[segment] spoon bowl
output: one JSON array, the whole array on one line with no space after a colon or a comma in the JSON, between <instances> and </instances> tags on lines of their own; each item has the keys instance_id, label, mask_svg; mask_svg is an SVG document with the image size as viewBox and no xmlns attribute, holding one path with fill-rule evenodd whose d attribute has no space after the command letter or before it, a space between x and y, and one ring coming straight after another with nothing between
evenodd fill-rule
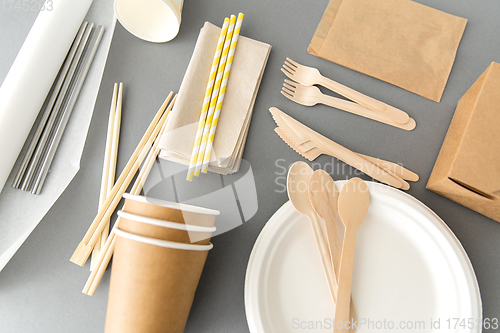
<instances>
[{"instance_id":1,"label":"spoon bowl","mask_svg":"<svg viewBox=\"0 0 500 333\"><path fill-rule=\"evenodd\" d=\"M344 186L339 196L338 207L339 214L346 229L352 229L356 230L361 225L365 218L368 211L369 203L369 191L365 182L359 178L355 177L348 181Z\"/></svg>"},{"instance_id":2,"label":"spoon bowl","mask_svg":"<svg viewBox=\"0 0 500 333\"><path fill-rule=\"evenodd\" d=\"M297 211L310 217L314 210L309 200L308 195L308 188L309 180L313 174L313 170L311 168L308 164L304 162L298 161L293 164L290 168L288 172L287 179L287 192L290 200Z\"/></svg>"}]
</instances>

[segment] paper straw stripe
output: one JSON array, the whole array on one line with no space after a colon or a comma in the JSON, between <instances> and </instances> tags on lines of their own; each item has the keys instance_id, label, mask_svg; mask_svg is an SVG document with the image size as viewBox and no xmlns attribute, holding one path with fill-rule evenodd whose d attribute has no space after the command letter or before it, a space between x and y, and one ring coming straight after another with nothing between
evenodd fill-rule
<instances>
[{"instance_id":1,"label":"paper straw stripe","mask_svg":"<svg viewBox=\"0 0 500 333\"><path fill-rule=\"evenodd\" d=\"M199 120L198 127L194 143L189 167L186 180L191 181L193 177L198 157L198 154L207 116L207 112L210 104L210 98L212 94L214 83L220 60L221 55L221 51L225 43L226 36L229 24L229 18L225 18L218 41L212 64L211 72L209 76L209 80L207 84L205 96Z\"/></svg>"},{"instance_id":2,"label":"paper straw stripe","mask_svg":"<svg viewBox=\"0 0 500 333\"><path fill-rule=\"evenodd\" d=\"M232 14L229 26L227 32L224 47L220 61L215 84L214 89L212 93L209 111L208 112L206 121L200 146L194 173L195 176L199 176L201 170L202 164L210 130L213 117L217 102L222 81L231 44L234 29L236 20L236 16Z\"/></svg>"},{"instance_id":3,"label":"paper straw stripe","mask_svg":"<svg viewBox=\"0 0 500 333\"><path fill-rule=\"evenodd\" d=\"M225 66L224 75L222 86L217 102L217 106L214 113L209 134L209 136L203 160L202 168L202 172L207 173L211 155L215 133L221 111L226 89L232 63L234 56L241 27L244 16L241 12L238 17L231 42L230 50L228 56L227 65Z\"/></svg>"}]
</instances>

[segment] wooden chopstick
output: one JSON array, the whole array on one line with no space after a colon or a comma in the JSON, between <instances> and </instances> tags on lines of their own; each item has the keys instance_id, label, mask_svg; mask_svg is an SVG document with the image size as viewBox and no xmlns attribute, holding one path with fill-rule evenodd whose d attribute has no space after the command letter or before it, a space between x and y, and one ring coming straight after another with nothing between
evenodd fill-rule
<instances>
[{"instance_id":1,"label":"wooden chopstick","mask_svg":"<svg viewBox=\"0 0 500 333\"><path fill-rule=\"evenodd\" d=\"M104 228L104 224L102 224L102 220L110 217L116 206L120 200L122 195L128 186L146 155L143 151L143 147L152 145L154 139L160 130L166 119L164 115L165 110L173 92L171 92L155 116L143 137L139 143L116 183L113 187L102 207L99 211L82 240L73 254L70 260L78 265L83 266L96 242L98 237L97 233L101 233Z\"/></svg>"},{"instance_id":2,"label":"wooden chopstick","mask_svg":"<svg viewBox=\"0 0 500 333\"><path fill-rule=\"evenodd\" d=\"M116 173L117 159L121 123L121 119L123 100L123 83L120 83L117 104L116 112L114 120L114 125L112 143L110 161L109 174L107 188L107 193L109 193L114 185ZM99 248L104 245L109 234L110 219L105 220L105 227L102 233L100 243L99 240L96 244L100 244Z\"/></svg>"},{"instance_id":3,"label":"wooden chopstick","mask_svg":"<svg viewBox=\"0 0 500 333\"><path fill-rule=\"evenodd\" d=\"M103 246L99 256L96 261L95 269L93 270L86 283L82 292L90 296L94 295L97 288L108 265L114 250L116 236L113 230L119 226L120 216L115 223L109 237ZM153 146L150 150L149 154L134 184L130 193L132 194L139 195L159 152L159 142L164 132L168 122L168 118L162 128ZM166 110L167 118L175 102L177 96L176 94Z\"/></svg>"},{"instance_id":4,"label":"wooden chopstick","mask_svg":"<svg viewBox=\"0 0 500 333\"><path fill-rule=\"evenodd\" d=\"M118 86L116 82L114 86L111 105L109 114L107 135L106 142L104 159L99 201L99 209L101 208L110 190L109 185L111 156L112 152L113 140L113 133L115 129L115 118L117 106ZM99 241L94 248L91 259L91 265L90 269L93 270L95 265L95 261L98 256L101 247L101 243ZM112 181L114 183L114 175Z\"/></svg>"}]
</instances>

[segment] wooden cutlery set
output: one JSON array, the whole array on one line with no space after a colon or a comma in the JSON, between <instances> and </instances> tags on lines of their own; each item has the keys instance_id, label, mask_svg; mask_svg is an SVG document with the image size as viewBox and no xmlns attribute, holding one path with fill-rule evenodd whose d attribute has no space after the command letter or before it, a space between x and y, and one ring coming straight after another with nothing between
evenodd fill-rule
<instances>
[{"instance_id":1,"label":"wooden cutlery set","mask_svg":"<svg viewBox=\"0 0 500 333\"><path fill-rule=\"evenodd\" d=\"M293 149L310 161L312 161L322 154L330 155L344 162L365 173L371 177L381 182L394 187L406 190L410 187L407 181L418 181L418 175L398 164L372 157L356 153L321 135L274 107L269 109L278 127L274 131Z\"/></svg>"},{"instance_id":2,"label":"wooden cutlery set","mask_svg":"<svg viewBox=\"0 0 500 333\"><path fill-rule=\"evenodd\" d=\"M415 121L404 112L340 84L321 75L317 69L301 65L288 58L281 70L285 75L298 82L286 80L281 92L284 96L297 103L310 106L320 103L326 104L349 112L407 130L412 130L416 125ZM270 110L274 120L278 126L275 131L291 148L310 161L323 154L332 156L344 162L385 184L407 191L410 187L407 181L418 182L418 175L399 164L356 153L327 138L304 125L273 106ZM314 84L322 85L355 102L324 95L319 90Z\"/></svg>"},{"instance_id":3,"label":"wooden cutlery set","mask_svg":"<svg viewBox=\"0 0 500 333\"><path fill-rule=\"evenodd\" d=\"M321 75L317 69L299 64L288 57L281 70L285 75L293 81L285 80L281 93L286 97L299 104L307 106L313 106L320 103L390 125L399 128L410 131L416 127L416 122L405 112L396 108L367 96ZM315 85L320 85L340 95L352 100L352 102L323 94Z\"/></svg>"},{"instance_id":4,"label":"wooden cutlery set","mask_svg":"<svg viewBox=\"0 0 500 333\"><path fill-rule=\"evenodd\" d=\"M351 296L352 277L356 234L357 229L365 219L369 205L369 192L365 183L360 178L354 177L346 183L340 193L331 177L323 170L313 171L306 162L296 162L290 167L287 179L287 189L289 198L296 210L309 217L321 258L333 301L336 305L335 310L335 332L355 332L352 323L357 320ZM341 219L345 231L342 242L337 226Z\"/></svg>"}]
</instances>

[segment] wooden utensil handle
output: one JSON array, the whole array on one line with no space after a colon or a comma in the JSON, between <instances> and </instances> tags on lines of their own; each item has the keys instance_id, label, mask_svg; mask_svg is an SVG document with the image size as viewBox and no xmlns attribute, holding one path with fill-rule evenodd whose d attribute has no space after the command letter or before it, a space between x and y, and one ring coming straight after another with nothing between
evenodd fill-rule
<instances>
[{"instance_id":1,"label":"wooden utensil handle","mask_svg":"<svg viewBox=\"0 0 500 333\"><path fill-rule=\"evenodd\" d=\"M386 109L386 104L363 94L357 91L328 78L322 76L320 80L320 84L325 87L369 109L382 112Z\"/></svg>"},{"instance_id":2,"label":"wooden utensil handle","mask_svg":"<svg viewBox=\"0 0 500 333\"><path fill-rule=\"evenodd\" d=\"M337 228L334 221L324 221L327 237L327 241L330 249L331 259L333 270L333 275L335 282L334 287L338 290L339 274L340 267L341 255L342 250L340 246L340 238L338 234ZM351 318L355 321L357 320L355 309L351 294L350 299L350 314ZM349 332L353 333L357 330L354 329ZM334 302L337 302L337 298L334 298L333 297ZM337 296L338 298L338 291L337 292Z\"/></svg>"},{"instance_id":3,"label":"wooden utensil handle","mask_svg":"<svg viewBox=\"0 0 500 333\"><path fill-rule=\"evenodd\" d=\"M341 262L339 281L339 287L337 296L337 300L335 312L335 333L346 333L350 330L346 328L346 324L348 321L352 322L352 318L350 318L350 307L352 280L352 275L354 260L354 255L356 236L356 229L346 228Z\"/></svg>"},{"instance_id":4,"label":"wooden utensil handle","mask_svg":"<svg viewBox=\"0 0 500 333\"><path fill-rule=\"evenodd\" d=\"M403 179L406 180L415 182L419 180L419 176L415 173L405 168L401 165L391 162L361 154L357 154L382 168L383 168L392 172Z\"/></svg>"},{"instance_id":5,"label":"wooden utensil handle","mask_svg":"<svg viewBox=\"0 0 500 333\"><path fill-rule=\"evenodd\" d=\"M342 146L328 139L322 139L320 143L325 151L329 152L331 156L335 157L342 161L363 172L369 176L381 182L400 189L404 185L401 181L395 178L383 169L357 154Z\"/></svg>"},{"instance_id":6,"label":"wooden utensil handle","mask_svg":"<svg viewBox=\"0 0 500 333\"><path fill-rule=\"evenodd\" d=\"M396 123L405 124L409 121L409 117L407 113L394 107L365 95L328 78L322 77L320 84L329 89L361 105L369 109L387 117L396 122Z\"/></svg>"},{"instance_id":7,"label":"wooden utensil handle","mask_svg":"<svg viewBox=\"0 0 500 333\"><path fill-rule=\"evenodd\" d=\"M411 130L415 128L415 124L414 120L409 118L408 122L404 124L399 123L390 118L386 116L369 109L361 105L341 99L326 95L323 94L319 97L319 101L323 104L343 110L354 114L386 124L395 127L406 130Z\"/></svg>"},{"instance_id":8,"label":"wooden utensil handle","mask_svg":"<svg viewBox=\"0 0 500 333\"><path fill-rule=\"evenodd\" d=\"M330 255L326 242L326 236L323 234L322 229L317 216L314 213L309 217L313 231L320 255L329 286L332 298L336 303L338 286L337 281L335 277Z\"/></svg>"}]
</instances>

